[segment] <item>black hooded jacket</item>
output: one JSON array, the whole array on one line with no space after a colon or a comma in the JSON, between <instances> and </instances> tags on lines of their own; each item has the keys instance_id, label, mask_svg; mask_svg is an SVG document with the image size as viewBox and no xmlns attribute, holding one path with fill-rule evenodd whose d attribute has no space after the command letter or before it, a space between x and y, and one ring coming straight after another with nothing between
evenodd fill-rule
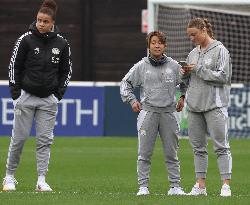
<instances>
[{"instance_id":1,"label":"black hooded jacket","mask_svg":"<svg viewBox=\"0 0 250 205\"><path fill-rule=\"evenodd\" d=\"M31 94L42 98L47 97L53 94L60 100L62 99L70 79L72 72L72 68L71 53L69 45L66 39L61 36L57 27L54 27L54 32L42 34L36 29L35 22L29 26L29 32L26 33L19 37L15 44L9 67L9 84L12 98L15 100L20 96L22 89Z\"/></svg>"}]
</instances>

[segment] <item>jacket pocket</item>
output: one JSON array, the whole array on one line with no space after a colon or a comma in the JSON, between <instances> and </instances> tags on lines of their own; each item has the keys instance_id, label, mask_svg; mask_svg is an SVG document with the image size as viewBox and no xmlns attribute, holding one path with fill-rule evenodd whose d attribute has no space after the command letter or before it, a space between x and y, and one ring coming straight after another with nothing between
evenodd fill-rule
<instances>
[{"instance_id":1,"label":"jacket pocket","mask_svg":"<svg viewBox=\"0 0 250 205\"><path fill-rule=\"evenodd\" d=\"M21 89L21 94L17 99L13 100L13 105L15 109L16 106L20 101L23 96L26 92L25 91Z\"/></svg>"},{"instance_id":2,"label":"jacket pocket","mask_svg":"<svg viewBox=\"0 0 250 205\"><path fill-rule=\"evenodd\" d=\"M57 97L53 94L51 96L53 101L57 104L59 103L59 101Z\"/></svg>"}]
</instances>

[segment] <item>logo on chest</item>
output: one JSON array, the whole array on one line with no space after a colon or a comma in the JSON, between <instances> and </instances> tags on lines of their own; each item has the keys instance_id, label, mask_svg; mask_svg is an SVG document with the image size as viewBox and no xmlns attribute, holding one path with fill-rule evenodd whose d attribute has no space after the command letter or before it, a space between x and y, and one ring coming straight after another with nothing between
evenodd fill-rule
<instances>
[{"instance_id":1,"label":"logo on chest","mask_svg":"<svg viewBox=\"0 0 250 205\"><path fill-rule=\"evenodd\" d=\"M171 70L167 69L165 72L165 76L164 79L165 77L165 82L169 83L173 83L174 82L173 77L173 72Z\"/></svg>"},{"instance_id":2,"label":"logo on chest","mask_svg":"<svg viewBox=\"0 0 250 205\"><path fill-rule=\"evenodd\" d=\"M60 60L59 56L58 55L60 54L60 50L57 48L52 48L52 53L53 55L51 59L52 63L58 64Z\"/></svg>"},{"instance_id":3,"label":"logo on chest","mask_svg":"<svg viewBox=\"0 0 250 205\"><path fill-rule=\"evenodd\" d=\"M209 66L212 62L212 59L210 58L208 58L204 60L205 64Z\"/></svg>"},{"instance_id":4,"label":"logo on chest","mask_svg":"<svg viewBox=\"0 0 250 205\"><path fill-rule=\"evenodd\" d=\"M60 54L60 50L57 48L52 48L52 54L59 55Z\"/></svg>"},{"instance_id":5,"label":"logo on chest","mask_svg":"<svg viewBox=\"0 0 250 205\"><path fill-rule=\"evenodd\" d=\"M39 54L40 51L38 47L34 49L34 51L35 55Z\"/></svg>"}]
</instances>

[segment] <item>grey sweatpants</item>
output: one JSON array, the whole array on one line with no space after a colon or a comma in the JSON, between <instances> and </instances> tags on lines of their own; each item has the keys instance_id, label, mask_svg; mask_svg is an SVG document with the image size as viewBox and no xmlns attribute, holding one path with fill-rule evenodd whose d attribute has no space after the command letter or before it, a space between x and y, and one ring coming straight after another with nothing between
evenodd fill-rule
<instances>
[{"instance_id":1,"label":"grey sweatpants","mask_svg":"<svg viewBox=\"0 0 250 205\"><path fill-rule=\"evenodd\" d=\"M188 112L188 119L189 127L188 129L190 142L192 146L194 154L194 162L195 168L196 178L206 178L207 169L208 163L207 140L207 135L209 134L213 142L214 151L217 155L217 162L222 180L227 179L231 179L232 167L232 160L228 138L228 115L226 107L220 109L218 108L210 111L198 113L199 112Z\"/></svg>"},{"instance_id":2,"label":"grey sweatpants","mask_svg":"<svg viewBox=\"0 0 250 205\"><path fill-rule=\"evenodd\" d=\"M49 161L50 155L50 146L53 141L53 129L54 129L57 111L57 102L56 98L52 95L46 98L40 98L23 91L21 95L14 103L14 114L13 127L11 141L9 147L7 162L6 167L6 174L10 175L14 175L15 172L20 160L20 157L25 141L30 134L31 129L33 120L35 120L36 136L36 151L37 167L38 175L46 175L48 168Z\"/></svg>"},{"instance_id":3,"label":"grey sweatpants","mask_svg":"<svg viewBox=\"0 0 250 205\"><path fill-rule=\"evenodd\" d=\"M178 187L180 182L180 164L177 155L177 151L179 146L178 139L179 127L175 115L172 113L159 113L141 110L137 120L138 138L138 155L137 166L138 182L139 186L143 186L147 187L148 185L152 153L158 133L159 133L162 142L164 153L165 160L168 171L168 178L171 187Z\"/></svg>"}]
</instances>

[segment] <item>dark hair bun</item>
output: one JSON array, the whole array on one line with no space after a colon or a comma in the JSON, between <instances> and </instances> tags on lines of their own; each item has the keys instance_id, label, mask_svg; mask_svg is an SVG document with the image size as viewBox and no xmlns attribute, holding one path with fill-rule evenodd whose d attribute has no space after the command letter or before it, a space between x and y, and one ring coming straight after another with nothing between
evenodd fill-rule
<instances>
[{"instance_id":1,"label":"dark hair bun","mask_svg":"<svg viewBox=\"0 0 250 205\"><path fill-rule=\"evenodd\" d=\"M57 10L57 5L55 1L53 0L46 0L42 3L41 8L46 7L52 9L55 13Z\"/></svg>"}]
</instances>

